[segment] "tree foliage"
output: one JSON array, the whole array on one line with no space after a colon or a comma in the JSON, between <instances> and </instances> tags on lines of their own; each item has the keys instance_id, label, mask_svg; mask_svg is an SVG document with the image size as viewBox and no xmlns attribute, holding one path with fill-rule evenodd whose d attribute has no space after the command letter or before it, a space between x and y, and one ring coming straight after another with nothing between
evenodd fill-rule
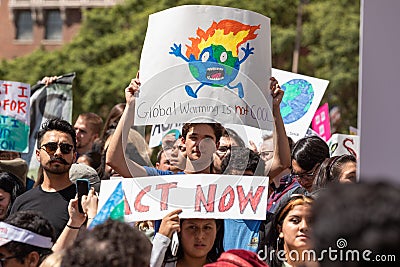
<instances>
[{"instance_id":1,"label":"tree foliage","mask_svg":"<svg viewBox=\"0 0 400 267\"><path fill-rule=\"evenodd\" d=\"M226 6L255 11L271 18L271 30L273 67L291 71L292 58L296 29L297 6L301 0L267 0L263 1L203 0L196 1L180 0L126 0L124 4L106 9L92 9L84 12L84 20L79 33L71 43L65 45L62 49L50 52L40 49L27 56L0 63L0 75L2 79L19 81L34 84L44 76L57 75L76 71L77 76L74 86L74 117L85 111L96 112L105 118L113 105L124 101L123 90L138 70L141 50L146 31L149 14L175 6L187 4L202 4ZM342 109L344 122L343 126L356 125L357 113L359 14L359 1L337 0L334 5L330 0L314 0L305 6L303 18L302 51L299 63L299 73L330 80L330 84L324 98L331 105L339 105Z\"/></svg>"}]
</instances>

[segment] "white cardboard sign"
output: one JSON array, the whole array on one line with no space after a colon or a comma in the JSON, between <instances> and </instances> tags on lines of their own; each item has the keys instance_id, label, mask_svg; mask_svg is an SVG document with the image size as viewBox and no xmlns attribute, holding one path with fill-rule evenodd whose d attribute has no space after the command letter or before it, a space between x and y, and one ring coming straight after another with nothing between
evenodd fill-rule
<instances>
[{"instance_id":1,"label":"white cardboard sign","mask_svg":"<svg viewBox=\"0 0 400 267\"><path fill-rule=\"evenodd\" d=\"M181 6L169 9L150 15L140 63L140 73L141 85L140 96L137 100L135 114L135 125L142 125L167 124L191 122L213 122L242 124L270 130L273 126L273 118L271 110L271 98L268 87L271 74L271 58L270 19L257 13L250 11L224 7L203 6Z\"/></svg>"},{"instance_id":2,"label":"white cardboard sign","mask_svg":"<svg viewBox=\"0 0 400 267\"><path fill-rule=\"evenodd\" d=\"M280 106L281 110L281 114L285 125L286 134L292 138L295 142L304 137L308 129L316 111L320 104L321 100L328 85L329 81L303 75L298 74L272 68L272 74L278 81L281 87L285 92L285 93Z\"/></svg>"},{"instance_id":3,"label":"white cardboard sign","mask_svg":"<svg viewBox=\"0 0 400 267\"><path fill-rule=\"evenodd\" d=\"M225 219L223 218L264 220L266 215L266 208L268 193L268 178L255 176L208 175L204 174L194 174L192 175L178 175L156 176L137 178L128 178L122 179L122 186L129 208L125 207L125 210L130 210L130 214L125 214L125 221L129 222L147 220L156 220L161 219L167 214L175 209L182 208L181 218L212 218ZM99 211L121 180L120 178L115 180L105 180L101 182L101 192L99 202Z\"/></svg>"},{"instance_id":4,"label":"white cardboard sign","mask_svg":"<svg viewBox=\"0 0 400 267\"><path fill-rule=\"evenodd\" d=\"M330 149L330 153L331 157L336 156L338 156L346 154L351 154L357 158L359 157L360 145L360 137L355 135L335 134L333 134L329 140L327 142Z\"/></svg>"}]
</instances>

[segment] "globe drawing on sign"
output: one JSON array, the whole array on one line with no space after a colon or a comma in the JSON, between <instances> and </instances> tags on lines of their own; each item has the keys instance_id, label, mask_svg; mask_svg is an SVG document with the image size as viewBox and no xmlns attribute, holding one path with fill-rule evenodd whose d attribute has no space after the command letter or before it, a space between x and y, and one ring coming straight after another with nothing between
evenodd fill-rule
<instances>
[{"instance_id":1,"label":"globe drawing on sign","mask_svg":"<svg viewBox=\"0 0 400 267\"><path fill-rule=\"evenodd\" d=\"M285 124L293 123L301 118L306 114L310 107L312 103L314 96L314 91L312 85L308 81L301 79L293 79L286 83L281 86L282 90L285 92L282 101L280 105L281 113L283 120Z\"/></svg>"}]
</instances>

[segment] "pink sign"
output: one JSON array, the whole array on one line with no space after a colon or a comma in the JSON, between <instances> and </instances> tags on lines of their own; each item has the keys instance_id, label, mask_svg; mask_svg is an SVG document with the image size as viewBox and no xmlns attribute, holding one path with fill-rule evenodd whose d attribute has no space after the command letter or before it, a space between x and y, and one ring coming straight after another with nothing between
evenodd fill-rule
<instances>
[{"instance_id":1,"label":"pink sign","mask_svg":"<svg viewBox=\"0 0 400 267\"><path fill-rule=\"evenodd\" d=\"M329 110L328 103L326 103L320 107L315 113L314 117L312 121L312 128L320 137L326 141L330 139L331 135L330 127L330 123Z\"/></svg>"}]
</instances>

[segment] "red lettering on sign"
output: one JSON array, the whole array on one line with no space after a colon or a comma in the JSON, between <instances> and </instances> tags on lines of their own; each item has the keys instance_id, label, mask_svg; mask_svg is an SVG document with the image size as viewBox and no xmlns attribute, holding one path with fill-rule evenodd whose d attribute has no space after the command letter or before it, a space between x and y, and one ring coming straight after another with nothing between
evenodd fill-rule
<instances>
[{"instance_id":1,"label":"red lettering on sign","mask_svg":"<svg viewBox=\"0 0 400 267\"><path fill-rule=\"evenodd\" d=\"M151 185L149 185L141 190L137 196L134 203L134 207L136 211L141 212L145 212L149 211L149 206L143 205L141 204L141 200L144 195L151 190Z\"/></svg>"},{"instance_id":2,"label":"red lettering on sign","mask_svg":"<svg viewBox=\"0 0 400 267\"><path fill-rule=\"evenodd\" d=\"M234 191L232 187L230 186L228 186L224 191L220 200L219 205L219 210L220 212L224 212L228 210L233 206L235 197ZM229 200L227 204L225 206L226 198L229 194Z\"/></svg>"},{"instance_id":3,"label":"red lettering on sign","mask_svg":"<svg viewBox=\"0 0 400 267\"><path fill-rule=\"evenodd\" d=\"M344 139L343 144L344 147L348 150L350 154L357 158L357 154L351 147L346 144L348 142L350 142L353 146L354 144L354 140L349 138L345 138L347 139Z\"/></svg>"},{"instance_id":4,"label":"red lettering on sign","mask_svg":"<svg viewBox=\"0 0 400 267\"><path fill-rule=\"evenodd\" d=\"M159 189L163 190L161 192L160 211L169 209L168 208L167 202L168 202L169 193L169 189L172 188L176 188L177 186L177 182L171 182L173 183L159 184L156 187L157 191Z\"/></svg>"},{"instance_id":5,"label":"red lettering on sign","mask_svg":"<svg viewBox=\"0 0 400 267\"><path fill-rule=\"evenodd\" d=\"M217 185L215 184L211 184L209 185L208 194L208 199L206 203L205 197L201 186L202 185L197 185L195 201L195 211L200 212L201 210L200 203L202 203L205 208L207 212L214 212L214 204L216 191Z\"/></svg>"},{"instance_id":6,"label":"red lettering on sign","mask_svg":"<svg viewBox=\"0 0 400 267\"><path fill-rule=\"evenodd\" d=\"M29 89L28 88L23 86L19 86L17 87L21 90L21 94L18 95L18 97L24 98L28 98L28 95L25 94L25 90Z\"/></svg>"},{"instance_id":7,"label":"red lettering on sign","mask_svg":"<svg viewBox=\"0 0 400 267\"><path fill-rule=\"evenodd\" d=\"M246 197L244 195L243 187L241 186L237 186L238 195L239 197L239 201L240 213L243 214L246 207L249 201L254 213L256 213L257 207L260 201L262 195L265 188L265 186L260 186L258 187L256 192L253 197L252 188L252 186Z\"/></svg>"},{"instance_id":8,"label":"red lettering on sign","mask_svg":"<svg viewBox=\"0 0 400 267\"><path fill-rule=\"evenodd\" d=\"M4 111L7 110L12 111L16 111L19 113L27 114L26 113L26 111L27 103L22 101L17 101L8 99L4 99L1 103L0 101L0 106L2 106Z\"/></svg>"},{"instance_id":9,"label":"red lettering on sign","mask_svg":"<svg viewBox=\"0 0 400 267\"><path fill-rule=\"evenodd\" d=\"M12 84L2 84L2 85L5 89L5 94L8 94L8 87L12 86ZM0 93L1 95L1 91Z\"/></svg>"}]
</instances>

